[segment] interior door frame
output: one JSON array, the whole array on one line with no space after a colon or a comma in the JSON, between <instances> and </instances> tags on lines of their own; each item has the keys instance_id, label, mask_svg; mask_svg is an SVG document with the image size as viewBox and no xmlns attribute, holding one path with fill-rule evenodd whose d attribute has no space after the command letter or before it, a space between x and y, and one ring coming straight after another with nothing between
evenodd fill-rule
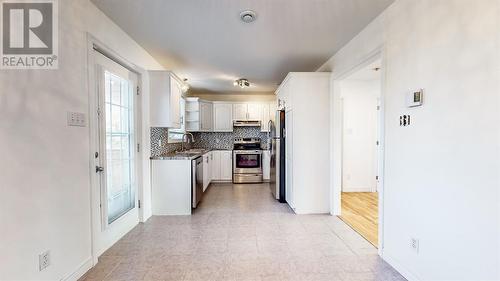
<instances>
[{"instance_id":1,"label":"interior door frame","mask_svg":"<svg viewBox=\"0 0 500 281\"><path fill-rule=\"evenodd\" d=\"M88 120L89 128L89 150L90 206L90 217L91 239L92 248L91 250L92 264L96 265L98 261L98 257L102 254L103 250L99 249L96 241L98 232L101 231L101 217L97 218L96 212L100 212L99 206L101 197L99 176L95 172L96 163L94 152L99 151L98 133L99 125L97 121L97 115L98 95L96 74L99 70L94 59L94 52L98 51L100 53L137 75L137 85L138 89L142 89L142 69L129 62L90 34L87 32L87 74L89 102L89 116ZM144 149L135 152L136 169L136 182L137 186L136 199L136 205L138 209L138 221L140 222L144 215L144 211L137 202L142 199L143 191L143 173L144 167L142 159ZM140 144L143 139L143 129L142 102L141 98L136 96L135 100L134 115L135 135L136 143ZM126 233L130 229L121 229L121 232Z\"/></svg>"},{"instance_id":2,"label":"interior door frame","mask_svg":"<svg viewBox=\"0 0 500 281\"><path fill-rule=\"evenodd\" d=\"M385 102L386 80L386 58L384 46L382 45L374 49L342 71L332 71L331 96L330 104L331 110L330 153L331 163L330 183L331 197L331 214L337 216L341 215L342 170L343 132L343 104L341 96L341 89L340 85L342 81L352 74L364 68L377 60L381 59L381 87L378 131L379 145L377 155L377 168L378 180L377 184L378 198L378 254L383 257L384 249L384 184L385 140Z\"/></svg>"}]
</instances>

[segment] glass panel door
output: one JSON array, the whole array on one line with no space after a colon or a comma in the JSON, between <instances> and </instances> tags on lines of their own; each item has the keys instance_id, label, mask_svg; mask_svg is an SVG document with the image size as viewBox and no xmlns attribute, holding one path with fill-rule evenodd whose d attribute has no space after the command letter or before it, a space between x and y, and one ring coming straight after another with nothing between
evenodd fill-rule
<instances>
[{"instance_id":1,"label":"glass panel door","mask_svg":"<svg viewBox=\"0 0 500 281\"><path fill-rule=\"evenodd\" d=\"M101 121L101 136L100 141L105 143L100 146L105 152L104 158L105 160L105 190L103 194L106 200L105 205L106 210L104 219L110 224L135 207L135 185L134 181L135 173L134 156L135 158L134 109L134 83L126 77L104 69L104 99L100 98L103 103L100 110L105 117Z\"/></svg>"}]
</instances>

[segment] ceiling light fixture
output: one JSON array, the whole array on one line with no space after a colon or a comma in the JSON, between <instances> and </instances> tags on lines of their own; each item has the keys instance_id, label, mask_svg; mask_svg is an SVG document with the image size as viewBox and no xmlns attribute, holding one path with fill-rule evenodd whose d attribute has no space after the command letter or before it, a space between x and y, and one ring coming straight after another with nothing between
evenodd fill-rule
<instances>
[{"instance_id":1,"label":"ceiling light fixture","mask_svg":"<svg viewBox=\"0 0 500 281\"><path fill-rule=\"evenodd\" d=\"M257 16L255 12L251 10L245 10L240 13L240 19L245 23L250 23L256 20Z\"/></svg>"},{"instance_id":2,"label":"ceiling light fixture","mask_svg":"<svg viewBox=\"0 0 500 281\"><path fill-rule=\"evenodd\" d=\"M181 87L182 92L186 92L188 91L190 87L188 83L187 84L188 79L186 78L184 78L183 81L184 82Z\"/></svg>"},{"instance_id":3,"label":"ceiling light fixture","mask_svg":"<svg viewBox=\"0 0 500 281\"><path fill-rule=\"evenodd\" d=\"M250 87L250 84L248 80L244 78L240 78L242 79L239 79L233 82L234 87L235 86L239 86L241 88Z\"/></svg>"}]
</instances>

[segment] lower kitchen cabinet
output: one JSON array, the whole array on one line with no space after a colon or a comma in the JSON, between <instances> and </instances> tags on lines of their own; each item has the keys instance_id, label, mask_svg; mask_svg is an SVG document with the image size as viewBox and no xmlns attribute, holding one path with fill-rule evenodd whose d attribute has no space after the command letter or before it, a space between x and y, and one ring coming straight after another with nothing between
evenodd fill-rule
<instances>
[{"instance_id":1,"label":"lower kitchen cabinet","mask_svg":"<svg viewBox=\"0 0 500 281\"><path fill-rule=\"evenodd\" d=\"M215 150L211 152L213 157L211 168L212 169L211 173L213 181L232 181L232 151L228 150Z\"/></svg>"},{"instance_id":2,"label":"lower kitchen cabinet","mask_svg":"<svg viewBox=\"0 0 500 281\"><path fill-rule=\"evenodd\" d=\"M264 150L263 153L262 161L263 173L263 179L266 181L270 180L270 151L268 150Z\"/></svg>"},{"instance_id":3,"label":"lower kitchen cabinet","mask_svg":"<svg viewBox=\"0 0 500 281\"><path fill-rule=\"evenodd\" d=\"M210 183L211 177L210 173L211 173L210 165L211 167L210 158L210 153L207 153L202 156L203 158L203 191L205 191L209 185Z\"/></svg>"}]
</instances>

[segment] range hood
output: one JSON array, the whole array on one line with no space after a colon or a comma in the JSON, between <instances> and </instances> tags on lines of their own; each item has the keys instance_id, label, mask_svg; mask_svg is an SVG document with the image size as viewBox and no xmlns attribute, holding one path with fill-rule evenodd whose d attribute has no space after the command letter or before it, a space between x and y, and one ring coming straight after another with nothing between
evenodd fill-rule
<instances>
[{"instance_id":1,"label":"range hood","mask_svg":"<svg viewBox=\"0 0 500 281\"><path fill-rule=\"evenodd\" d=\"M233 122L233 126L236 127L260 127L261 125L261 121L256 121L238 120L234 120Z\"/></svg>"}]
</instances>

